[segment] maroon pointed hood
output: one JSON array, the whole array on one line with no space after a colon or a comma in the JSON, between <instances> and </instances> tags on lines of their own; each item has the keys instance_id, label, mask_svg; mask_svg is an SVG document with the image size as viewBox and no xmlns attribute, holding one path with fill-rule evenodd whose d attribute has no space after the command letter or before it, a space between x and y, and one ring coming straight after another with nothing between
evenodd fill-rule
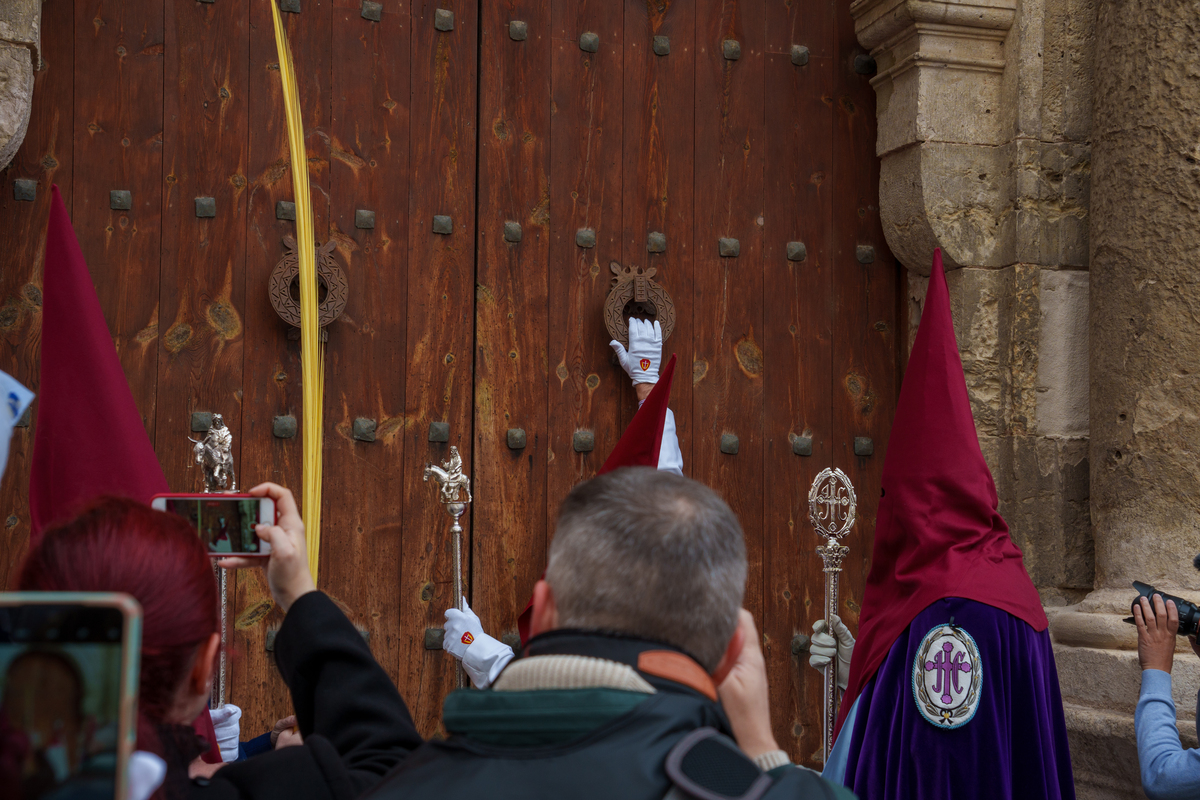
<instances>
[{"instance_id":1,"label":"maroon pointed hood","mask_svg":"<svg viewBox=\"0 0 1200 800\"><path fill-rule=\"evenodd\" d=\"M53 187L47 232L44 271L39 395L30 483L31 541L35 541L45 527L73 515L82 505L100 495L118 495L148 503L153 495L169 490L121 366L90 275L59 190Z\"/></svg>"},{"instance_id":2,"label":"maroon pointed hood","mask_svg":"<svg viewBox=\"0 0 1200 800\"><path fill-rule=\"evenodd\" d=\"M858 638L853 654L848 687L841 706L842 720L866 683L872 678L896 640L916 615L938 599L955 596L987 604L1018 617L1040 632L1048 625L1038 594L1023 565L1022 554L997 510L998 500L994 482L980 448L951 317L949 299L940 250L935 250L933 267L920 324L903 381L883 469L872 560L863 599Z\"/></svg>"}]
</instances>

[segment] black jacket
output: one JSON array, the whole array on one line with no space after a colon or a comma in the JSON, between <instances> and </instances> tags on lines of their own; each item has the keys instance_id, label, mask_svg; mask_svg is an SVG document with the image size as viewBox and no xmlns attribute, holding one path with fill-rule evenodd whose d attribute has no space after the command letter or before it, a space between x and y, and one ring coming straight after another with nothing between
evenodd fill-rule
<instances>
[{"instance_id":1,"label":"black jacket","mask_svg":"<svg viewBox=\"0 0 1200 800\"><path fill-rule=\"evenodd\" d=\"M710 737L699 744L693 758L678 758L703 787L706 782L721 790L710 796L743 796L730 788L757 786L748 796L770 798L853 798L848 791L824 782L816 773L789 765L765 775L732 743L729 724L719 704L697 689L638 669L643 652L675 649L658 643L575 631L554 631L530 640L524 656L565 654L597 657L630 665L657 691L653 694L603 688L523 691L459 691L448 696L442 717L451 738L424 744L367 795L370 800L534 799L541 800L619 798L623 800L662 800L671 790L688 783L686 775L678 780L667 767L668 757L687 739ZM684 790L678 797L704 797Z\"/></svg>"},{"instance_id":2,"label":"black jacket","mask_svg":"<svg viewBox=\"0 0 1200 800\"><path fill-rule=\"evenodd\" d=\"M168 747L169 778L163 790L167 800L264 800L275 797L290 800L353 800L374 785L422 742L403 701L387 674L376 662L364 640L337 606L320 591L301 596L288 612L275 640L276 662L290 690L304 744L267 753L248 761L227 764L210 779L186 780L186 748Z\"/></svg>"}]
</instances>

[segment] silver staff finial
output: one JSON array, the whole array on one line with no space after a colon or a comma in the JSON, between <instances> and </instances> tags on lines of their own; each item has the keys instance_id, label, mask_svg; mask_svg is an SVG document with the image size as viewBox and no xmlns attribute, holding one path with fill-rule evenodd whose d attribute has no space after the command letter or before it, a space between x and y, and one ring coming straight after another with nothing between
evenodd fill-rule
<instances>
[{"instance_id":1,"label":"silver staff finial","mask_svg":"<svg viewBox=\"0 0 1200 800\"><path fill-rule=\"evenodd\" d=\"M428 481L432 476L440 486L439 499L453 520L451 528L454 562L453 589L455 601L455 607L461 610L465 608L465 600L462 572L462 538L463 530L460 524L460 517L465 513L467 505L473 501L470 489L470 479L464 474L462 459L456 446L450 446L450 457L440 467L427 463L424 468L423 481ZM465 684L464 673L460 662L456 666L456 679L458 687L462 688ZM465 492L465 500L461 497Z\"/></svg>"},{"instance_id":2,"label":"silver staff finial","mask_svg":"<svg viewBox=\"0 0 1200 800\"><path fill-rule=\"evenodd\" d=\"M816 532L825 539L825 543L817 547L816 551L822 559L826 578L825 619L828 632L833 630L831 617L839 611L839 581L842 562L850 549L838 541L848 534L856 520L856 495L850 480L840 469L826 468L816 476L809 490L809 520ZM837 658L825 669L824 686L823 759L828 760L838 705L836 678Z\"/></svg>"}]
</instances>

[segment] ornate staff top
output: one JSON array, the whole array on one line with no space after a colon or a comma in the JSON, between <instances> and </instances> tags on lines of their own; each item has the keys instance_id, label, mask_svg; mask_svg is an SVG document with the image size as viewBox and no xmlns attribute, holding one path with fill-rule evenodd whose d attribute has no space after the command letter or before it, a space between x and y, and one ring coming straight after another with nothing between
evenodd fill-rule
<instances>
[{"instance_id":1,"label":"ornate staff top","mask_svg":"<svg viewBox=\"0 0 1200 800\"><path fill-rule=\"evenodd\" d=\"M428 481L431 476L440 486L439 501L447 506L468 504L472 502L470 487L470 479L463 473L463 463L457 447L452 445L450 449L450 456L440 467L427 463L424 468L423 481ZM461 499L460 490L466 493L466 500ZM448 509L448 513L455 514L453 510ZM457 511L458 515L463 513L462 509Z\"/></svg>"},{"instance_id":2,"label":"ornate staff top","mask_svg":"<svg viewBox=\"0 0 1200 800\"><path fill-rule=\"evenodd\" d=\"M204 474L205 493L237 492L237 487L232 455L232 433L225 424L221 414L214 414L209 429L202 439L188 439L195 444L193 450L195 462L201 466Z\"/></svg>"},{"instance_id":3,"label":"ornate staff top","mask_svg":"<svg viewBox=\"0 0 1200 800\"><path fill-rule=\"evenodd\" d=\"M840 539L846 535L853 526L856 519L856 495L850 480L840 469L826 468L814 479L809 492L809 519L813 527L819 535L832 539Z\"/></svg>"}]
</instances>

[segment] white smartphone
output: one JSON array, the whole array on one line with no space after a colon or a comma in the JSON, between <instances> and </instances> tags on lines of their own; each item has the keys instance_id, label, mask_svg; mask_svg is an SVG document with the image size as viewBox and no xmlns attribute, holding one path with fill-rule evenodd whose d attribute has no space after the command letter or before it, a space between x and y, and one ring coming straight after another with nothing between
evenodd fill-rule
<instances>
[{"instance_id":1,"label":"white smartphone","mask_svg":"<svg viewBox=\"0 0 1200 800\"><path fill-rule=\"evenodd\" d=\"M0 742L0 795L6 798L96 798L100 800L125 800L127 763L136 741L136 715L142 611L136 600L125 594L58 592L0 593Z\"/></svg>"},{"instance_id":2,"label":"white smartphone","mask_svg":"<svg viewBox=\"0 0 1200 800\"><path fill-rule=\"evenodd\" d=\"M231 493L227 494L161 494L154 497L151 503L153 509L175 514L188 520L197 530L211 557L266 557L270 555L270 543L259 540L255 528L256 524L275 524L276 516L274 501L270 498Z\"/></svg>"}]
</instances>

